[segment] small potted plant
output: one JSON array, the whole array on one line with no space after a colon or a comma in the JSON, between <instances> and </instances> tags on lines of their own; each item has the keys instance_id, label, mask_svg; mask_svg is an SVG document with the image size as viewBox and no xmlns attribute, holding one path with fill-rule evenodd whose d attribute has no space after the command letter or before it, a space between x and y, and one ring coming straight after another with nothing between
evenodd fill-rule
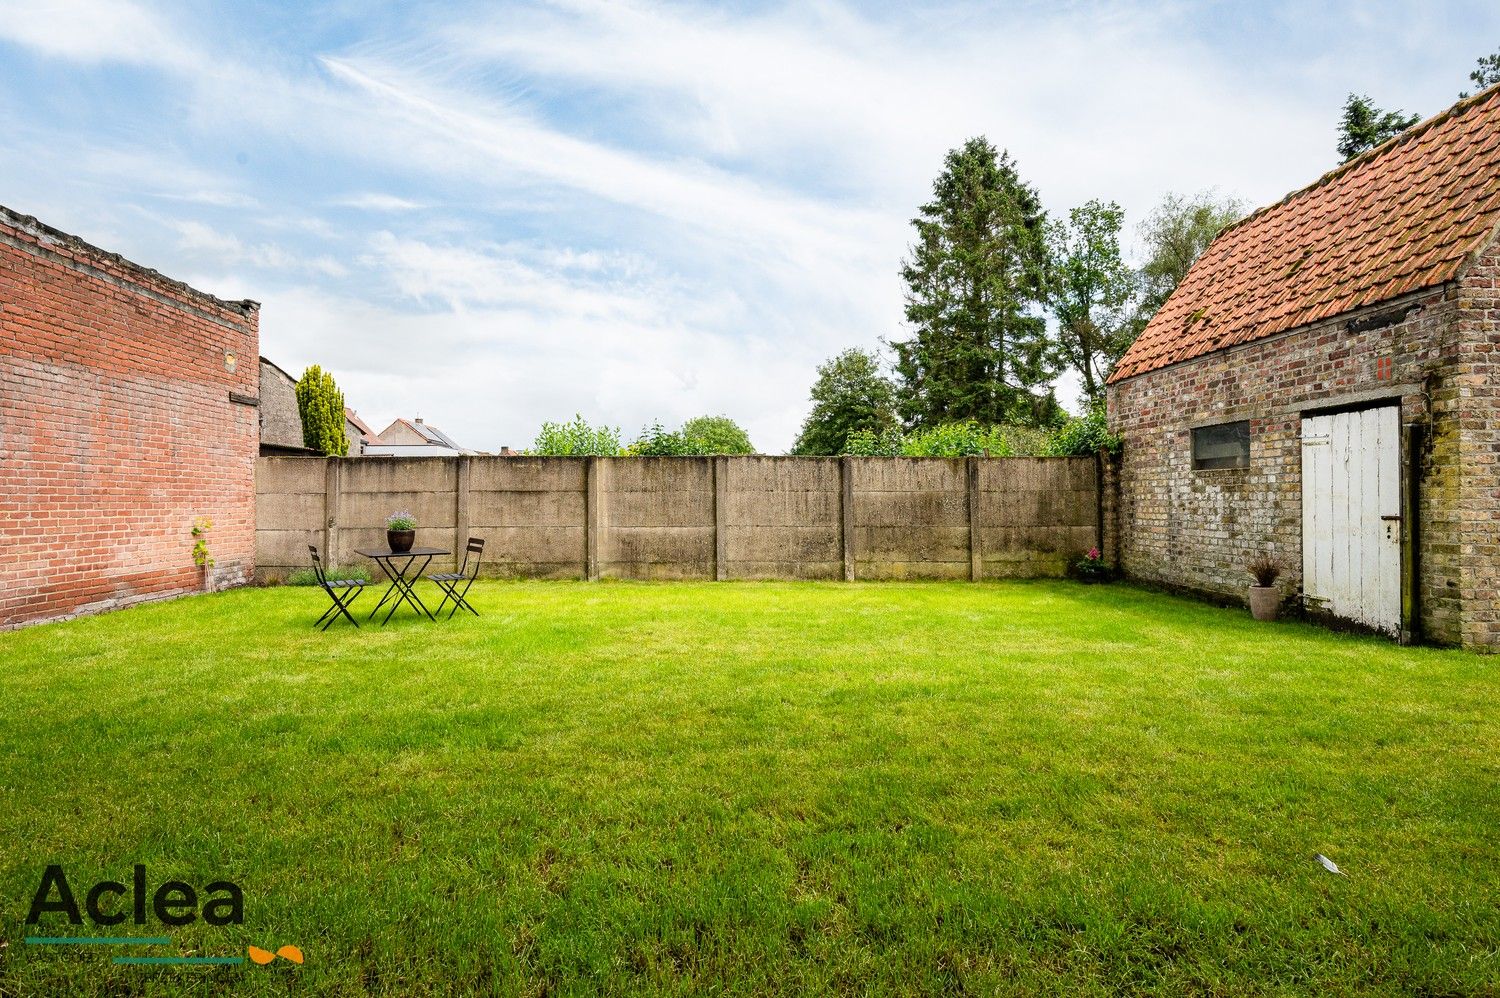
<instances>
[{"instance_id":1,"label":"small potted plant","mask_svg":"<svg viewBox=\"0 0 1500 998\"><path fill-rule=\"evenodd\" d=\"M402 511L391 514L387 519L387 539L390 550L396 553L409 552L415 540L416 521L411 513Z\"/></svg>"},{"instance_id":2,"label":"small potted plant","mask_svg":"<svg viewBox=\"0 0 1500 998\"><path fill-rule=\"evenodd\" d=\"M1268 555L1262 555L1250 561L1246 567L1255 582L1249 589L1248 603L1254 619L1262 621L1273 621L1277 619L1282 599L1282 595L1276 583L1282 572L1282 567L1278 560Z\"/></svg>"},{"instance_id":3,"label":"small potted plant","mask_svg":"<svg viewBox=\"0 0 1500 998\"><path fill-rule=\"evenodd\" d=\"M1107 582L1112 578L1112 570L1104 560L1098 547L1094 547L1073 562L1072 573L1077 580L1087 584Z\"/></svg>"}]
</instances>

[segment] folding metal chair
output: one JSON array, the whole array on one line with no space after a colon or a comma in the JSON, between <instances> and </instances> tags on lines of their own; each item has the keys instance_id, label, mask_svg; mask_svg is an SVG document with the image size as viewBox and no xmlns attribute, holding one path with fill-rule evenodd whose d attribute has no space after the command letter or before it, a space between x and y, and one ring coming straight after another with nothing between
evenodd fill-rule
<instances>
[{"instance_id":1,"label":"folding metal chair","mask_svg":"<svg viewBox=\"0 0 1500 998\"><path fill-rule=\"evenodd\" d=\"M484 540L479 538L470 538L467 543L463 562L457 572L429 574L428 578L444 590L445 595L435 611L434 617L450 599L454 600L454 605L449 614L450 620L461 606L476 616L480 616L465 597L476 578L481 565Z\"/></svg>"},{"instance_id":2,"label":"folding metal chair","mask_svg":"<svg viewBox=\"0 0 1500 998\"><path fill-rule=\"evenodd\" d=\"M326 631L341 615L358 628L358 622L348 611L368 583L364 580L352 579L330 580L326 576L318 550L315 546L309 545L309 551L318 585L327 594L334 604L315 622L314 626L322 625L321 630Z\"/></svg>"}]
</instances>

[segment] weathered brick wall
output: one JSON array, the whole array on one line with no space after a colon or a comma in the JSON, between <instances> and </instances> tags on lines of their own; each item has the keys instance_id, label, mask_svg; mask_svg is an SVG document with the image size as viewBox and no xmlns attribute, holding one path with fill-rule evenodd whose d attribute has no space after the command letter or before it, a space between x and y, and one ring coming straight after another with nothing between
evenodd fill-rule
<instances>
[{"instance_id":1,"label":"weathered brick wall","mask_svg":"<svg viewBox=\"0 0 1500 998\"><path fill-rule=\"evenodd\" d=\"M290 375L265 360L260 360L258 385L259 409L259 440L262 445L296 448L304 447L303 428L293 380Z\"/></svg>"},{"instance_id":2,"label":"weathered brick wall","mask_svg":"<svg viewBox=\"0 0 1500 998\"><path fill-rule=\"evenodd\" d=\"M1460 640L1457 507L1459 472L1457 418L1458 295L1448 287L1364 312L1365 317L1411 308L1400 321L1374 329L1351 331L1346 316L1127 379L1109 388L1109 421L1126 442L1120 468L1120 557L1127 576L1240 600L1249 582L1244 566L1252 557L1269 552L1287 568L1286 592L1301 590L1301 410L1392 395L1400 400L1403 424L1424 423L1428 439L1419 460L1420 534L1420 618L1427 638L1448 643ZM1249 468L1194 472L1191 463L1191 429L1195 426L1248 418L1252 430ZM1391 359L1390 377L1377 377L1377 359Z\"/></svg>"},{"instance_id":3,"label":"weathered brick wall","mask_svg":"<svg viewBox=\"0 0 1500 998\"><path fill-rule=\"evenodd\" d=\"M319 545L339 567L362 561L355 548L382 546L384 519L393 510L410 510L418 519L417 543L459 551L468 536L485 538L484 571L499 576L667 579L803 578L979 578L1061 576L1070 560L1099 542L1099 486L1094 458L1005 458L991 459L738 457L702 458L543 458L478 456L457 458L366 458L354 461L270 456L257 462L259 577L272 581L308 564L307 544Z\"/></svg>"},{"instance_id":4,"label":"weathered brick wall","mask_svg":"<svg viewBox=\"0 0 1500 998\"><path fill-rule=\"evenodd\" d=\"M256 408L230 401L230 392L254 399L258 380L257 305L219 300L0 207L0 536L0 626L53 618L202 587L192 557L191 525L201 516L215 523L208 543L217 563L215 586L244 581L254 570L254 466L257 450Z\"/></svg>"},{"instance_id":5,"label":"weathered brick wall","mask_svg":"<svg viewBox=\"0 0 1500 998\"><path fill-rule=\"evenodd\" d=\"M1496 240L1461 274L1458 290L1457 327L1460 342L1457 399L1459 418L1458 463L1462 470L1457 507L1461 525L1458 542L1460 569L1456 576L1459 594L1464 603L1463 642L1474 647L1500 648L1500 239Z\"/></svg>"}]
</instances>

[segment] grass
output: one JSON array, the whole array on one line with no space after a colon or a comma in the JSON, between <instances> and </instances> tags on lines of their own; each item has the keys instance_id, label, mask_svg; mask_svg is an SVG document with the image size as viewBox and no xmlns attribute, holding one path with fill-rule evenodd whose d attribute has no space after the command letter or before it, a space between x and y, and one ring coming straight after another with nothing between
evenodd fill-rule
<instances>
[{"instance_id":1,"label":"grass","mask_svg":"<svg viewBox=\"0 0 1500 998\"><path fill-rule=\"evenodd\" d=\"M644 584L480 583L474 596L484 618L312 632L321 596L306 589L238 590L0 635L0 991L4 994L737 994L1500 993L1500 668L1493 659L1324 632L1135 590L1055 584ZM151 882L233 880L246 892L243 926L69 926L60 914L22 925L45 866L60 863L79 895L101 878L128 882L138 861ZM223 956L296 944L307 963L185 968L114 966L103 947L50 948L22 942L36 934L170 934L171 944L132 951ZM1349 876L1325 873L1314 854L1330 855Z\"/></svg>"}]
</instances>

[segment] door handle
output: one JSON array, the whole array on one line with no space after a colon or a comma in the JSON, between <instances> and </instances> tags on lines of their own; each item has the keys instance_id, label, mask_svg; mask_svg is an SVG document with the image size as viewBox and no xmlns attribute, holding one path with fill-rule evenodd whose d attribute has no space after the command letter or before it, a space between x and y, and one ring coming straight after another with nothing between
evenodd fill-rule
<instances>
[{"instance_id":1,"label":"door handle","mask_svg":"<svg viewBox=\"0 0 1500 998\"><path fill-rule=\"evenodd\" d=\"M1399 515L1383 515L1379 518L1383 521L1399 521L1403 518Z\"/></svg>"}]
</instances>

